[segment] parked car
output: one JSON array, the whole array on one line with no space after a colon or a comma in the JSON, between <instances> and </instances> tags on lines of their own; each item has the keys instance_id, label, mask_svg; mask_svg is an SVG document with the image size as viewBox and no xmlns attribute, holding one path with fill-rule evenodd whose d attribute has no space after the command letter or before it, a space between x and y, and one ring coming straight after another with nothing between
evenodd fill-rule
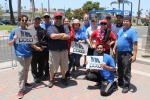
<instances>
[{"instance_id":1,"label":"parked car","mask_svg":"<svg viewBox=\"0 0 150 100\"><path fill-rule=\"evenodd\" d=\"M8 25L10 24L10 20L3 20L2 23Z\"/></svg>"},{"instance_id":2,"label":"parked car","mask_svg":"<svg viewBox=\"0 0 150 100\"><path fill-rule=\"evenodd\" d=\"M3 24L0 20L0 25L4 25Z\"/></svg>"}]
</instances>

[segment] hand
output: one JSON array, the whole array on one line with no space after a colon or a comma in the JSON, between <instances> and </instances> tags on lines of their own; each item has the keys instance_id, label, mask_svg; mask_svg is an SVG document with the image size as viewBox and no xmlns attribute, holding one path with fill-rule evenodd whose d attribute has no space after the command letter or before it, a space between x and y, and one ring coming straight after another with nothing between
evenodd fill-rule
<instances>
[{"instance_id":1,"label":"hand","mask_svg":"<svg viewBox=\"0 0 150 100\"><path fill-rule=\"evenodd\" d=\"M95 43L94 45L93 43L92 48L94 48L95 50L96 46Z\"/></svg>"},{"instance_id":2,"label":"hand","mask_svg":"<svg viewBox=\"0 0 150 100\"><path fill-rule=\"evenodd\" d=\"M113 50L113 55L117 54L116 53L116 50L114 48Z\"/></svg>"},{"instance_id":3,"label":"hand","mask_svg":"<svg viewBox=\"0 0 150 100\"><path fill-rule=\"evenodd\" d=\"M41 47L36 47L36 49L35 47L36 51L42 51L44 49Z\"/></svg>"},{"instance_id":4,"label":"hand","mask_svg":"<svg viewBox=\"0 0 150 100\"><path fill-rule=\"evenodd\" d=\"M16 41L18 37L17 35L14 35L13 40Z\"/></svg>"},{"instance_id":5,"label":"hand","mask_svg":"<svg viewBox=\"0 0 150 100\"><path fill-rule=\"evenodd\" d=\"M38 38L36 34L34 37L34 38L37 42L38 40Z\"/></svg>"},{"instance_id":6,"label":"hand","mask_svg":"<svg viewBox=\"0 0 150 100\"><path fill-rule=\"evenodd\" d=\"M78 43L82 43L81 39L80 41L79 39Z\"/></svg>"},{"instance_id":7,"label":"hand","mask_svg":"<svg viewBox=\"0 0 150 100\"><path fill-rule=\"evenodd\" d=\"M102 68L106 68L106 63L104 61L101 65Z\"/></svg>"},{"instance_id":8,"label":"hand","mask_svg":"<svg viewBox=\"0 0 150 100\"><path fill-rule=\"evenodd\" d=\"M129 60L133 61L132 62L132 63L136 61L136 56L133 55Z\"/></svg>"},{"instance_id":9,"label":"hand","mask_svg":"<svg viewBox=\"0 0 150 100\"><path fill-rule=\"evenodd\" d=\"M109 40L105 43L108 45L110 45L110 40Z\"/></svg>"}]
</instances>

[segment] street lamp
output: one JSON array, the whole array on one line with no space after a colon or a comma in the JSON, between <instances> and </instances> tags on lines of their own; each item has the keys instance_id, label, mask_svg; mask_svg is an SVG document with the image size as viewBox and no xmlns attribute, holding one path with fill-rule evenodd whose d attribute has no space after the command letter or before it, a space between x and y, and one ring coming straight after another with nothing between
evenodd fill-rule
<instances>
[{"instance_id":1,"label":"street lamp","mask_svg":"<svg viewBox=\"0 0 150 100\"><path fill-rule=\"evenodd\" d=\"M50 9L49 0L48 1L48 12L50 15Z\"/></svg>"}]
</instances>

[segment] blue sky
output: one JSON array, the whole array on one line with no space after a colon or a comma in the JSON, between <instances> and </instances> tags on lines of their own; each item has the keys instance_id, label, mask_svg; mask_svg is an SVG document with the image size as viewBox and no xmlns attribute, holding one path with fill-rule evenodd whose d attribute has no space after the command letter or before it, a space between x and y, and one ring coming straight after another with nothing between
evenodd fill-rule
<instances>
[{"instance_id":1,"label":"blue sky","mask_svg":"<svg viewBox=\"0 0 150 100\"><path fill-rule=\"evenodd\" d=\"M87 1L89 1L91 0L53 0L49 0L50 2L50 8L56 8L56 9L60 8L64 8L65 5L65 9L70 8L74 9L79 8L81 8L83 4ZM118 8L118 5L117 4L110 6L110 4L112 1L116 1L114 0L92 0L91 1L96 2L96 1L100 2L100 6L103 7L105 7L110 10L113 8ZM150 9L149 4L150 4L150 0L141 0L141 4L140 8L143 9L143 13L142 16L145 16L146 12L146 10L149 10ZM36 8L40 8L41 7L41 3L43 3L43 7L46 8L48 7L48 0L39 0L35 0L35 4ZM138 0L128 0L131 1L133 4L133 13L134 11L133 15L136 15L138 10ZM23 8L25 5L27 10L28 9L30 8L30 0L22 0L22 4ZM17 0L12 0L13 2L12 1L13 5L13 10L16 11L17 9ZM0 0L1 1L0 3L4 8L5 10L5 0ZM128 10L130 7L131 6L125 5L125 9ZM7 8L9 8L8 4L8 0L7 1ZM121 8L122 10L122 7Z\"/></svg>"}]
</instances>

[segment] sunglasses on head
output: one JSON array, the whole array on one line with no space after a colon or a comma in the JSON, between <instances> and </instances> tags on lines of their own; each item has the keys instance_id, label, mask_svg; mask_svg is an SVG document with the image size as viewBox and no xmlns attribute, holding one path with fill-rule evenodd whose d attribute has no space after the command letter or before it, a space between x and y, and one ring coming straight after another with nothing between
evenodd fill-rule
<instances>
[{"instance_id":1,"label":"sunglasses on head","mask_svg":"<svg viewBox=\"0 0 150 100\"><path fill-rule=\"evenodd\" d=\"M100 25L107 25L107 23L100 23Z\"/></svg>"},{"instance_id":2,"label":"sunglasses on head","mask_svg":"<svg viewBox=\"0 0 150 100\"><path fill-rule=\"evenodd\" d=\"M23 22L27 22L27 20L20 20Z\"/></svg>"},{"instance_id":3,"label":"sunglasses on head","mask_svg":"<svg viewBox=\"0 0 150 100\"><path fill-rule=\"evenodd\" d=\"M57 17L54 19L58 19L56 20L61 19L62 19L62 17Z\"/></svg>"},{"instance_id":4,"label":"sunglasses on head","mask_svg":"<svg viewBox=\"0 0 150 100\"><path fill-rule=\"evenodd\" d=\"M48 16L44 16L44 18L51 18Z\"/></svg>"}]
</instances>

